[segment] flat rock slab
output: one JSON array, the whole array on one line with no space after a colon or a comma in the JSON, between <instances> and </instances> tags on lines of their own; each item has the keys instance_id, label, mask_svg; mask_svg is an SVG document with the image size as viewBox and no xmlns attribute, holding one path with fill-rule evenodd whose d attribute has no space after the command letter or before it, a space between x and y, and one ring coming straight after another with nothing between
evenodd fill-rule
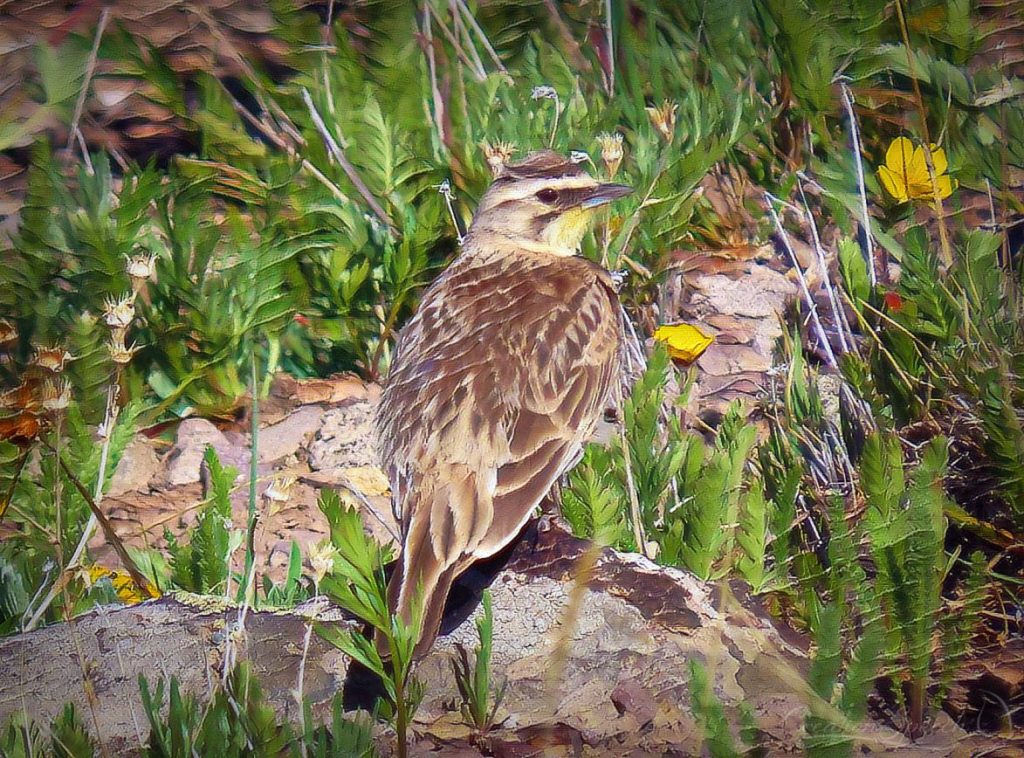
<instances>
[{"instance_id":1,"label":"flat rock slab","mask_svg":"<svg viewBox=\"0 0 1024 758\"><path fill-rule=\"evenodd\" d=\"M804 680L807 660L799 637L778 626L750 600L726 587L702 582L684 572L660 567L638 556L591 548L546 517L528 532L503 563L472 570L450 599L446 633L416 673L426 684L426 696L416 718L416 754L473 755L484 749L491 754L520 755L531 745L545 745L556 753L601 755L692 754L699 749L700 731L689 708L689 661L697 659L706 665L715 691L732 716L740 702L749 705L773 750L798 748L806 707L788 682ZM70 699L87 711L85 676L95 694L94 709L105 746L112 754L135 752L147 729L138 697L137 676L176 675L186 690L204 694L218 678L229 643L251 661L272 704L292 720L304 638L310 620L348 624L321 599L289 613L250 612L243 635L233 635L238 609L204 599L177 595L131 607L101 609L63 624L0 640L0 724L21 708L45 723ZM489 580L494 607L493 682L508 681L497 729L483 739L471 736L451 706L459 701L449 661L455 644L475 645L476 597ZM344 683L348 667L346 658L313 634L306 659L304 692L319 716ZM898 754L910 748L900 734L868 724L858 738L865 749ZM932 735L929 755L951 755L960 732ZM587 555L596 561L586 589L574 594L574 576ZM567 626L567 607L576 594L576 620Z\"/></svg>"}]
</instances>

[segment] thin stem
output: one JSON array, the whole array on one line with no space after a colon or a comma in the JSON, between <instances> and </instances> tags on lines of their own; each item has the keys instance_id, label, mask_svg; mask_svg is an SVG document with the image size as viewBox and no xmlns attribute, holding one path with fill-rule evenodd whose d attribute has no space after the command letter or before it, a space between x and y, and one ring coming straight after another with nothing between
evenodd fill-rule
<instances>
[{"instance_id":1,"label":"thin stem","mask_svg":"<svg viewBox=\"0 0 1024 758\"><path fill-rule=\"evenodd\" d=\"M605 0L605 29L609 63L609 85L608 89L609 95L613 95L615 88L615 60L614 39L612 23L612 0Z\"/></svg>"},{"instance_id":2,"label":"thin stem","mask_svg":"<svg viewBox=\"0 0 1024 758\"><path fill-rule=\"evenodd\" d=\"M83 83L76 102L70 125L66 148L69 152L72 148L75 140L79 122L81 118L91 81L95 71L100 43L110 16L110 7L104 7L101 13L91 49L88 58ZM86 152L83 145L83 155Z\"/></svg>"},{"instance_id":3,"label":"thin stem","mask_svg":"<svg viewBox=\"0 0 1024 758\"><path fill-rule=\"evenodd\" d=\"M869 271L870 282L873 288L877 283L877 277L869 215L866 194L864 172L859 133L859 129L854 110L852 98L849 88L845 82L841 82L841 92L849 119L860 201L861 223L864 230L865 248Z\"/></svg>"},{"instance_id":4,"label":"thin stem","mask_svg":"<svg viewBox=\"0 0 1024 758\"><path fill-rule=\"evenodd\" d=\"M115 371L115 375L108 389L105 417L101 427L102 444L100 461L92 505L97 506L92 512L74 552L39 606L23 627L23 631L31 631L37 626L58 593L62 591L70 577L73 569L78 566L99 523L97 518L98 506L102 499L112 433L118 414L117 399L119 392L120 373ZM144 582L138 588L143 589L149 585ZM130 558L126 568L132 564Z\"/></svg>"},{"instance_id":5,"label":"thin stem","mask_svg":"<svg viewBox=\"0 0 1024 758\"><path fill-rule=\"evenodd\" d=\"M437 74L436 57L434 49L433 38L432 10L430 0L424 0L423 22L424 34L424 47L427 58L430 84L434 126L437 132L439 147L443 149L446 144L444 120L442 110L442 100L437 81Z\"/></svg>"},{"instance_id":6,"label":"thin stem","mask_svg":"<svg viewBox=\"0 0 1024 758\"><path fill-rule=\"evenodd\" d=\"M797 185L799 190L806 217L810 227L815 251L832 312L836 325L841 347L843 353L849 352L853 341L851 332L851 339L848 343L846 336L849 326L841 307L830 277L823 247L821 243L814 217L809 206L802 182Z\"/></svg>"},{"instance_id":7,"label":"thin stem","mask_svg":"<svg viewBox=\"0 0 1024 758\"><path fill-rule=\"evenodd\" d=\"M953 263L953 254L945 222L945 216L941 197L939 191L931 148L931 141L927 119L927 115L916 72L915 60L912 51L902 0L896 0L895 5L907 60L910 78L921 123L923 142L923 151L932 187L932 200L938 224L941 257L944 267L948 269Z\"/></svg>"},{"instance_id":8,"label":"thin stem","mask_svg":"<svg viewBox=\"0 0 1024 758\"><path fill-rule=\"evenodd\" d=\"M625 431L625 425L624 420L618 424L625 466L634 539L637 543L637 549L644 557L649 558L643 526L640 505L637 493L632 469L629 443Z\"/></svg>"},{"instance_id":9,"label":"thin stem","mask_svg":"<svg viewBox=\"0 0 1024 758\"><path fill-rule=\"evenodd\" d=\"M255 540L255 531L257 520L258 447L259 423L259 409L257 371L257 358L254 344L252 349L250 379L251 405L251 419L250 431L251 439L246 547L245 566L245 585L244 590L246 602L251 602L254 594Z\"/></svg>"},{"instance_id":10,"label":"thin stem","mask_svg":"<svg viewBox=\"0 0 1024 758\"><path fill-rule=\"evenodd\" d=\"M510 83L512 78L485 34L463 0L456 0L457 4L472 27L480 39L486 50L498 69Z\"/></svg>"},{"instance_id":11,"label":"thin stem","mask_svg":"<svg viewBox=\"0 0 1024 758\"><path fill-rule=\"evenodd\" d=\"M347 158L329 130L315 106L307 89L303 87L302 92L303 98L314 124L332 155L349 179L377 217L393 232L396 228L394 223L390 217L370 191Z\"/></svg>"},{"instance_id":12,"label":"thin stem","mask_svg":"<svg viewBox=\"0 0 1024 758\"><path fill-rule=\"evenodd\" d=\"M469 52L469 57L468 61L478 81L484 81L487 76L486 71L480 58L468 29L462 18L459 8L455 0L450 0L449 7L451 13L453 26L457 35L461 38L465 40L465 47Z\"/></svg>"},{"instance_id":13,"label":"thin stem","mask_svg":"<svg viewBox=\"0 0 1024 758\"><path fill-rule=\"evenodd\" d=\"M764 196L777 231L790 258L792 264L797 274L798 280L819 340L832 368L838 368L838 364L824 329L819 318L816 305L810 293L804 274L790 242L788 234L784 228L774 206L775 197L766 192Z\"/></svg>"}]
</instances>

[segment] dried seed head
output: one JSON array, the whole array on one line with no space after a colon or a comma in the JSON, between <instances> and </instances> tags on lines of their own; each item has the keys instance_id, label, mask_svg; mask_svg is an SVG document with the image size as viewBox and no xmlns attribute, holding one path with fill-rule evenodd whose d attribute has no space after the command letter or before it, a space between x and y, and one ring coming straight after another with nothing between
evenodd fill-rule
<instances>
[{"instance_id":1,"label":"dried seed head","mask_svg":"<svg viewBox=\"0 0 1024 758\"><path fill-rule=\"evenodd\" d=\"M621 164L624 154L622 133L602 133L597 136L597 141L601 148L601 157L606 169L609 178L614 178Z\"/></svg>"},{"instance_id":2,"label":"dried seed head","mask_svg":"<svg viewBox=\"0 0 1024 758\"><path fill-rule=\"evenodd\" d=\"M69 361L74 360L74 356L59 345L49 345L51 346L36 347L30 363L42 369L55 373L59 373L64 370L65 364Z\"/></svg>"},{"instance_id":3,"label":"dried seed head","mask_svg":"<svg viewBox=\"0 0 1024 758\"><path fill-rule=\"evenodd\" d=\"M290 496L290 492L297 480L294 476L274 477L270 484L264 492L264 497L268 500L274 502L283 503L288 501Z\"/></svg>"},{"instance_id":4,"label":"dried seed head","mask_svg":"<svg viewBox=\"0 0 1024 758\"><path fill-rule=\"evenodd\" d=\"M494 144L488 143L484 143L483 148L486 160L494 177L498 177L503 171L505 166L516 151L516 146L512 143L500 141Z\"/></svg>"},{"instance_id":5,"label":"dried seed head","mask_svg":"<svg viewBox=\"0 0 1024 758\"><path fill-rule=\"evenodd\" d=\"M71 384L66 380L50 380L45 383L42 390L41 399L41 403L43 408L48 411L53 412L63 411L69 406L71 399Z\"/></svg>"},{"instance_id":6,"label":"dried seed head","mask_svg":"<svg viewBox=\"0 0 1024 758\"><path fill-rule=\"evenodd\" d=\"M155 271L155 263L156 257L152 255L140 255L132 257L126 256L126 271L133 283L133 287L137 290L148 280L152 277Z\"/></svg>"},{"instance_id":7,"label":"dried seed head","mask_svg":"<svg viewBox=\"0 0 1024 758\"><path fill-rule=\"evenodd\" d=\"M127 333L127 327L114 327L109 341L107 347L112 361L121 366L128 364L139 347L134 343L130 346L126 346L125 342Z\"/></svg>"},{"instance_id":8,"label":"dried seed head","mask_svg":"<svg viewBox=\"0 0 1024 758\"><path fill-rule=\"evenodd\" d=\"M18 339L18 332L12 323L5 319L0 319L0 345L5 345L13 342Z\"/></svg>"},{"instance_id":9,"label":"dried seed head","mask_svg":"<svg viewBox=\"0 0 1024 758\"><path fill-rule=\"evenodd\" d=\"M38 402L35 394L34 383L24 381L18 386L0 393L0 410L30 410L38 407Z\"/></svg>"},{"instance_id":10,"label":"dried seed head","mask_svg":"<svg viewBox=\"0 0 1024 758\"><path fill-rule=\"evenodd\" d=\"M674 136L678 109L679 105L666 100L658 107L648 107L645 109L650 119L652 124L666 142L671 144Z\"/></svg>"},{"instance_id":11,"label":"dried seed head","mask_svg":"<svg viewBox=\"0 0 1024 758\"><path fill-rule=\"evenodd\" d=\"M128 293L119 300L109 298L105 301L104 308L104 320L107 325L115 329L120 328L125 329L130 325L134 317L134 301L135 297L134 293Z\"/></svg>"},{"instance_id":12,"label":"dried seed head","mask_svg":"<svg viewBox=\"0 0 1024 758\"><path fill-rule=\"evenodd\" d=\"M309 561L314 581L317 587L327 575L333 571L334 559L338 555L338 551L329 540L324 540L312 547L309 553Z\"/></svg>"}]
</instances>

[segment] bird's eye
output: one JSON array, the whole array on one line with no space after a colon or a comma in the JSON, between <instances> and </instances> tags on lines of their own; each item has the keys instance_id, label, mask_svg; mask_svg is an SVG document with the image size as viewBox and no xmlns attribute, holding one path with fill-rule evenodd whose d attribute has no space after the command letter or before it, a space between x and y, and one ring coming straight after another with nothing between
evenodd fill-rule
<instances>
[{"instance_id":1,"label":"bird's eye","mask_svg":"<svg viewBox=\"0 0 1024 758\"><path fill-rule=\"evenodd\" d=\"M541 190L536 193L536 197L541 201L547 204L551 204L558 200L558 192L553 189L547 188Z\"/></svg>"}]
</instances>

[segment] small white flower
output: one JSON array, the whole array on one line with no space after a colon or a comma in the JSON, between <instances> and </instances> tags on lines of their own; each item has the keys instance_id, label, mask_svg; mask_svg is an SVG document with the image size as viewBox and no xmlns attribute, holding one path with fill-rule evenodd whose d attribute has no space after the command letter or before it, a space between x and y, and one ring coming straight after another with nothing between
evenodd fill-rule
<instances>
[{"instance_id":1,"label":"small white flower","mask_svg":"<svg viewBox=\"0 0 1024 758\"><path fill-rule=\"evenodd\" d=\"M286 476L282 477L275 477L264 492L264 497L269 501L281 503L287 502L290 496L290 492L297 480L295 476Z\"/></svg>"},{"instance_id":2,"label":"small white flower","mask_svg":"<svg viewBox=\"0 0 1024 758\"><path fill-rule=\"evenodd\" d=\"M576 164L588 162L591 160L589 154L583 151L570 151L569 158L570 162Z\"/></svg>"},{"instance_id":3,"label":"small white flower","mask_svg":"<svg viewBox=\"0 0 1024 758\"><path fill-rule=\"evenodd\" d=\"M114 362L122 366L128 364L139 347L134 343L130 346L126 346L125 341L127 330L125 327L116 327L112 330L110 340L107 345L108 351L111 358Z\"/></svg>"},{"instance_id":4,"label":"small white flower","mask_svg":"<svg viewBox=\"0 0 1024 758\"><path fill-rule=\"evenodd\" d=\"M135 295L132 293L128 293L119 300L115 300L111 298L107 298L104 304L104 320L107 325L113 328L126 328L131 325L135 313L134 308L134 303Z\"/></svg>"},{"instance_id":5,"label":"small white flower","mask_svg":"<svg viewBox=\"0 0 1024 758\"><path fill-rule=\"evenodd\" d=\"M52 380L45 383L42 391L41 402L42 406L45 410L53 412L65 410L69 406L71 399L71 385L67 380L53 381Z\"/></svg>"},{"instance_id":6,"label":"small white flower","mask_svg":"<svg viewBox=\"0 0 1024 758\"><path fill-rule=\"evenodd\" d=\"M309 561L313 576L314 583L318 586L327 575L333 571L335 557L338 555L338 551L329 540L324 540L311 548L309 554Z\"/></svg>"},{"instance_id":7,"label":"small white flower","mask_svg":"<svg viewBox=\"0 0 1024 758\"><path fill-rule=\"evenodd\" d=\"M605 165L609 178L613 178L617 172L624 155L623 140L623 134L617 133L602 133L597 136L597 141L601 148L601 156L602 160Z\"/></svg>"},{"instance_id":8,"label":"small white flower","mask_svg":"<svg viewBox=\"0 0 1024 758\"><path fill-rule=\"evenodd\" d=\"M155 270L155 263L156 257L152 255L140 255L132 257L126 256L127 263L126 268L127 273L134 283L141 283L151 278Z\"/></svg>"}]
</instances>

